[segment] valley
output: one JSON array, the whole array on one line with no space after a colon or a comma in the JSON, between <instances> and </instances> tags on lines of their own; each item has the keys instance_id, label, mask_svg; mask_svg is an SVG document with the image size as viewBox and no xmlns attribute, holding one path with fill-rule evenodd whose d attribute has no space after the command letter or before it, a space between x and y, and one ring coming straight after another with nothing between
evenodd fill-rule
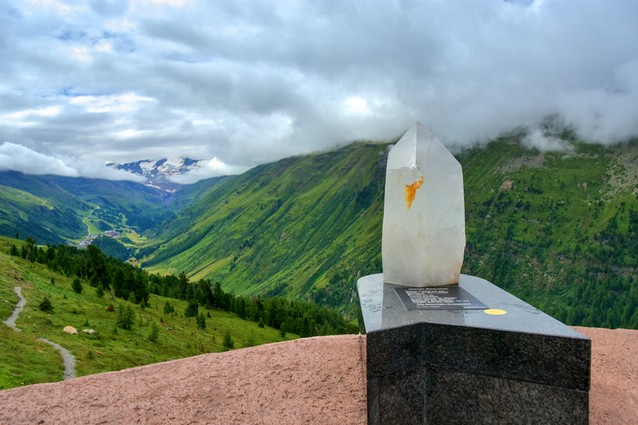
<instances>
[{"instance_id":1,"label":"valley","mask_svg":"<svg viewBox=\"0 0 638 425\"><path fill-rule=\"evenodd\" d=\"M380 253L385 160L391 141L380 143L358 142L330 152L288 158L253 168L241 175L205 180L183 187L169 195L137 183L63 180L14 176L0 201L16 212L1 231L12 237L21 223L32 223L33 237L40 243L76 242L87 234L85 225L81 233L67 226L83 215L75 211L52 239L38 228L51 228L52 216L64 214L63 205L78 205L77 211L104 211L90 219L96 229L130 230L120 238L102 238L100 249L159 274L185 274L192 282L204 279L220 283L225 291L242 296L282 296L292 300L306 300L336 308L351 319L356 318L358 305L355 288L356 277L382 271ZM523 145L524 132L515 132L480 146L455 153L464 171L467 244L463 273L482 276L570 325L637 328L638 277L638 205L637 196L638 142L606 147L580 142L568 131L561 130L553 136L562 138L567 147L564 151L544 152ZM41 215L28 216L30 211L44 209L50 213L45 224ZM40 186L54 182L56 188L45 198ZM15 190L25 192L19 202ZM19 231L23 238L30 233Z\"/></svg>"}]
</instances>

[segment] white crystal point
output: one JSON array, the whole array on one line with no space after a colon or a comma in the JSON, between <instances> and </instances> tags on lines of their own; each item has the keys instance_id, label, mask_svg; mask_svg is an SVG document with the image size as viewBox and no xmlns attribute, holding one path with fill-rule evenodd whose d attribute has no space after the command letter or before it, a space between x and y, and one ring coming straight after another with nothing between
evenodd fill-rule
<instances>
[{"instance_id":1,"label":"white crystal point","mask_svg":"<svg viewBox=\"0 0 638 425\"><path fill-rule=\"evenodd\" d=\"M416 287L426 287L458 284L465 246L464 198L462 168L458 161L428 129L418 123L405 133L389 153L386 175L382 243L382 257L384 281L391 284Z\"/></svg>"}]
</instances>

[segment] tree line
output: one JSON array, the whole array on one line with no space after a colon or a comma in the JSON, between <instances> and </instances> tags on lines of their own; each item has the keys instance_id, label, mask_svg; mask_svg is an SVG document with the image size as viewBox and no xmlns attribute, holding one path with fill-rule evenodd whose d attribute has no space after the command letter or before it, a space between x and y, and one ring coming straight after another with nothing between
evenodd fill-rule
<instances>
[{"instance_id":1,"label":"tree line","mask_svg":"<svg viewBox=\"0 0 638 425\"><path fill-rule=\"evenodd\" d=\"M221 282L213 282L205 278L192 283L185 273L164 275L153 274L133 265L103 254L98 247L92 244L85 249L65 245L39 246L32 238L27 238L20 249L14 244L10 247L9 254L30 261L46 265L51 270L87 282L98 291L111 291L115 297L139 303L148 304L150 294L187 301L189 305L186 312L196 317L199 306L217 309L233 313L241 318L255 322L260 326L270 326L280 330L282 334L289 332L304 337L358 332L358 326L346 321L342 314L331 308L306 301L290 300L282 297L252 296L239 296L223 291Z\"/></svg>"},{"instance_id":2,"label":"tree line","mask_svg":"<svg viewBox=\"0 0 638 425\"><path fill-rule=\"evenodd\" d=\"M633 202L621 202L603 229L590 235L581 230L573 234L566 230L573 226L567 207L552 199L535 200L530 196L522 195L519 201L515 202L512 194L501 191L484 202L483 208L469 215L473 231L468 239L463 272L480 276L509 291L566 324L593 327L638 329L638 210ZM596 220L604 219L605 202L591 202L589 215ZM530 209L525 207L531 199L531 213L537 214L526 216ZM546 213L546 217L540 221L541 213ZM524 193L537 193L528 189ZM535 238L527 237L532 232Z\"/></svg>"},{"instance_id":3,"label":"tree line","mask_svg":"<svg viewBox=\"0 0 638 425\"><path fill-rule=\"evenodd\" d=\"M189 301L189 306L204 306L234 313L241 318L255 322L262 326L266 325L278 329L283 333L291 332L304 337L358 332L358 327L346 321L342 315L332 308L305 301L290 300L283 297L268 297L259 295L251 296L238 296L224 291L220 281L214 282L207 279L201 279L192 283L183 271L178 275L166 275L150 274L148 288L151 293L167 297ZM196 315L196 310L190 313Z\"/></svg>"}]
</instances>

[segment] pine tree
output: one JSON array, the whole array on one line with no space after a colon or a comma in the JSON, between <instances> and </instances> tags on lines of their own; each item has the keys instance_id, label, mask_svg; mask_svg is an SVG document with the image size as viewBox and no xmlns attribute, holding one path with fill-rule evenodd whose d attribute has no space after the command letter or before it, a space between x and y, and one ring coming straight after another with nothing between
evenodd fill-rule
<instances>
[{"instance_id":1,"label":"pine tree","mask_svg":"<svg viewBox=\"0 0 638 425\"><path fill-rule=\"evenodd\" d=\"M189 280L185 273L183 271L179 274L178 278L179 284L179 298L184 299L186 298L187 288L188 290L189 284Z\"/></svg>"},{"instance_id":2,"label":"pine tree","mask_svg":"<svg viewBox=\"0 0 638 425\"><path fill-rule=\"evenodd\" d=\"M167 314L172 314L175 312L174 307L168 302L170 301L166 301L166 302L163 309L164 314L169 315Z\"/></svg>"},{"instance_id":3,"label":"pine tree","mask_svg":"<svg viewBox=\"0 0 638 425\"><path fill-rule=\"evenodd\" d=\"M91 244L87 247L86 254L88 265L88 273L90 282L96 286L101 282L105 289L109 289L109 285L110 283L108 279L109 275L105 256L96 245Z\"/></svg>"},{"instance_id":4,"label":"pine tree","mask_svg":"<svg viewBox=\"0 0 638 425\"><path fill-rule=\"evenodd\" d=\"M158 338L160 329L158 324L154 320L151 324L151 331L148 338L150 342L156 342Z\"/></svg>"},{"instance_id":5,"label":"pine tree","mask_svg":"<svg viewBox=\"0 0 638 425\"><path fill-rule=\"evenodd\" d=\"M112 276L111 285L114 291L114 295L119 298L123 298L128 294L124 287L124 273L121 268L118 268Z\"/></svg>"},{"instance_id":6,"label":"pine tree","mask_svg":"<svg viewBox=\"0 0 638 425\"><path fill-rule=\"evenodd\" d=\"M117 325L123 329L130 330L134 324L135 318L135 312L132 306L128 303L120 303L118 307Z\"/></svg>"},{"instance_id":7,"label":"pine tree","mask_svg":"<svg viewBox=\"0 0 638 425\"><path fill-rule=\"evenodd\" d=\"M225 305L224 300L224 292L221 287L221 282L217 281L215 284L215 287L213 291L213 306L217 308L224 309Z\"/></svg>"},{"instance_id":8,"label":"pine tree","mask_svg":"<svg viewBox=\"0 0 638 425\"><path fill-rule=\"evenodd\" d=\"M193 300L190 300L186 309L184 313L184 317L193 317L197 316L198 312L198 305L197 301Z\"/></svg>"},{"instance_id":9,"label":"pine tree","mask_svg":"<svg viewBox=\"0 0 638 425\"><path fill-rule=\"evenodd\" d=\"M223 347L225 351L231 350L234 349L234 342L231 335L230 336L230 332L226 332L223 339Z\"/></svg>"},{"instance_id":10,"label":"pine tree","mask_svg":"<svg viewBox=\"0 0 638 425\"><path fill-rule=\"evenodd\" d=\"M77 294L81 293L83 289L82 284L79 278L78 279L77 277L73 279L72 284L72 288Z\"/></svg>"},{"instance_id":11,"label":"pine tree","mask_svg":"<svg viewBox=\"0 0 638 425\"><path fill-rule=\"evenodd\" d=\"M202 330L206 328L206 319L203 313L199 313L196 318L197 326L197 328Z\"/></svg>"}]
</instances>

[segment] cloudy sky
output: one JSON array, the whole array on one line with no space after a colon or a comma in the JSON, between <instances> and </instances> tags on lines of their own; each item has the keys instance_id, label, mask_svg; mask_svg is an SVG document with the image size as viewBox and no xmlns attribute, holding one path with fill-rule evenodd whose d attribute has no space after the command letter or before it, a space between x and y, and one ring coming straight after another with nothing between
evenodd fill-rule
<instances>
[{"instance_id":1,"label":"cloudy sky","mask_svg":"<svg viewBox=\"0 0 638 425\"><path fill-rule=\"evenodd\" d=\"M396 138L418 119L450 147L483 141L515 126L531 124L547 114L558 113L586 139L607 143L638 136L638 0L425 0L415 1L381 0L270 1L264 0L105 0L83 1L47 0L0 1L0 168L30 172L117 178L103 163L167 157L188 157L208 160L208 169L197 176L233 173L290 155L327 149L351 140ZM542 134L536 134L532 143L544 144Z\"/></svg>"}]
</instances>

